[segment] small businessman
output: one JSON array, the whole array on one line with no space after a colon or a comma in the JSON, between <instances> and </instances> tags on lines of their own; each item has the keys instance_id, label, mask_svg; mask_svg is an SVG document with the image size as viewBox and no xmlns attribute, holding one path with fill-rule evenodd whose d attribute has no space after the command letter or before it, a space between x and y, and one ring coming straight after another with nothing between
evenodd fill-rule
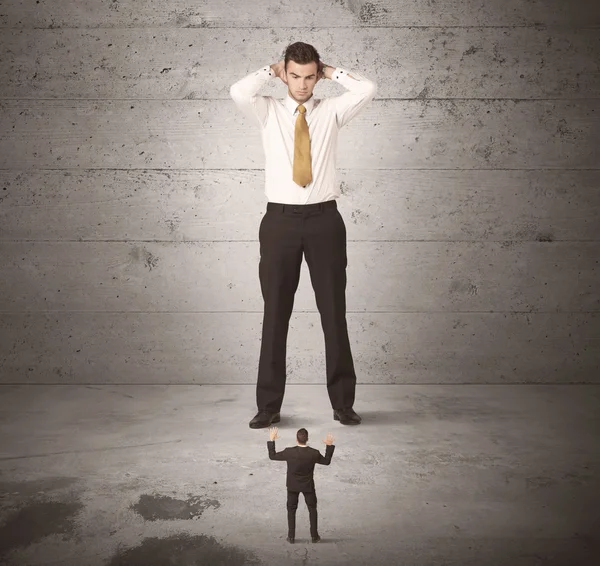
<instances>
[{"instance_id":1,"label":"small businessman","mask_svg":"<svg viewBox=\"0 0 600 566\"><path fill-rule=\"evenodd\" d=\"M323 441L326 445L325 457L317 449L307 446L308 438L308 431L303 427L296 432L297 446L293 447L287 447L280 452L276 452L275 445L275 440L279 438L277 427L271 427L269 431L270 439L267 443L270 460L287 461L287 476L286 480L287 494L288 529L287 541L294 544L295 538L296 510L298 505L299 493L303 493L309 513L311 538L313 543L320 542L317 525L317 499L314 480L314 470L315 464L329 465L335 449L334 438L330 432Z\"/></svg>"}]
</instances>

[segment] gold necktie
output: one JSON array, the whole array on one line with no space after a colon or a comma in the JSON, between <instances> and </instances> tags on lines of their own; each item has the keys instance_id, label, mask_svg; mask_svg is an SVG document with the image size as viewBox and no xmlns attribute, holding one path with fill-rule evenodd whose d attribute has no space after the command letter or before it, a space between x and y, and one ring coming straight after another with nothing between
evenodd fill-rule
<instances>
[{"instance_id":1,"label":"gold necktie","mask_svg":"<svg viewBox=\"0 0 600 566\"><path fill-rule=\"evenodd\" d=\"M294 149L293 174L293 178L294 182L303 187L312 181L310 142L308 126L305 117L306 108L302 105L298 105L298 110L300 113L297 117L295 124Z\"/></svg>"}]
</instances>

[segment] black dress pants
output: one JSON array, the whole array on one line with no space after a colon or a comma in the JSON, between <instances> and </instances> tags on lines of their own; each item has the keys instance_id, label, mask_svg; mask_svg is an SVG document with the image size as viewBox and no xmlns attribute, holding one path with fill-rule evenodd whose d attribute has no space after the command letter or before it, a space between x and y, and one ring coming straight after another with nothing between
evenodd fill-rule
<instances>
[{"instance_id":1,"label":"black dress pants","mask_svg":"<svg viewBox=\"0 0 600 566\"><path fill-rule=\"evenodd\" d=\"M309 512L310 530L311 537L316 538L318 535L317 520L318 522L317 505L317 499L316 492L302 492ZM296 511L298 506L299 494L300 492L288 490L287 504L288 518L288 536L295 537L296 517Z\"/></svg>"},{"instance_id":2,"label":"black dress pants","mask_svg":"<svg viewBox=\"0 0 600 566\"><path fill-rule=\"evenodd\" d=\"M260 255L259 276L264 305L264 311L256 396L258 409L279 412L283 402L286 379L286 350L288 330L296 291L298 286L303 255L307 262L324 333L326 365L327 391L333 409L350 408L354 405L356 378L346 324L346 228L335 199L327 202L304 205L291 205L269 202L259 228Z\"/></svg>"}]
</instances>

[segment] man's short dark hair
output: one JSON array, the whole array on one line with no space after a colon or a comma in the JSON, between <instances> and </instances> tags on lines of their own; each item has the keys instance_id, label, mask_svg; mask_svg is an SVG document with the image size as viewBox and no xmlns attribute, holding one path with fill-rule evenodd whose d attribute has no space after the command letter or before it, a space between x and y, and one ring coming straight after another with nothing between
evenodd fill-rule
<instances>
[{"instance_id":1,"label":"man's short dark hair","mask_svg":"<svg viewBox=\"0 0 600 566\"><path fill-rule=\"evenodd\" d=\"M307 64L314 61L317 65L317 72L319 73L321 69L320 57L316 49L312 45L301 42L297 42L292 44L291 44L286 48L284 56L285 70L287 71L288 62L291 60L298 64Z\"/></svg>"},{"instance_id":2,"label":"man's short dark hair","mask_svg":"<svg viewBox=\"0 0 600 566\"><path fill-rule=\"evenodd\" d=\"M306 444L308 440L308 431L304 428L302 428L297 431L297 441L301 444Z\"/></svg>"}]
</instances>

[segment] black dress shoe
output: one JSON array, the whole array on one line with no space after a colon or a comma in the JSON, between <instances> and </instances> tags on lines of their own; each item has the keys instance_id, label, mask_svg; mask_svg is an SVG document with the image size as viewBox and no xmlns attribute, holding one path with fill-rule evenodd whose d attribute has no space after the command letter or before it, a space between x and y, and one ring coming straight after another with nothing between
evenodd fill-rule
<instances>
[{"instance_id":1,"label":"black dress shoe","mask_svg":"<svg viewBox=\"0 0 600 566\"><path fill-rule=\"evenodd\" d=\"M276 423L280 421L280 412L272 412L264 410L259 410L253 419L249 422L249 427L255 429L269 427L272 423Z\"/></svg>"},{"instance_id":2,"label":"black dress shoe","mask_svg":"<svg viewBox=\"0 0 600 566\"><path fill-rule=\"evenodd\" d=\"M317 535L317 537L312 537L312 542L315 543L319 542L321 540L320 536Z\"/></svg>"},{"instance_id":3,"label":"black dress shoe","mask_svg":"<svg viewBox=\"0 0 600 566\"><path fill-rule=\"evenodd\" d=\"M286 539L288 542L293 544L295 542L295 538L293 537L288 536Z\"/></svg>"},{"instance_id":4,"label":"black dress shoe","mask_svg":"<svg viewBox=\"0 0 600 566\"><path fill-rule=\"evenodd\" d=\"M341 424L346 425L356 425L361 423L361 417L351 408L344 408L346 409L334 410L333 415L334 420L340 421Z\"/></svg>"}]
</instances>

